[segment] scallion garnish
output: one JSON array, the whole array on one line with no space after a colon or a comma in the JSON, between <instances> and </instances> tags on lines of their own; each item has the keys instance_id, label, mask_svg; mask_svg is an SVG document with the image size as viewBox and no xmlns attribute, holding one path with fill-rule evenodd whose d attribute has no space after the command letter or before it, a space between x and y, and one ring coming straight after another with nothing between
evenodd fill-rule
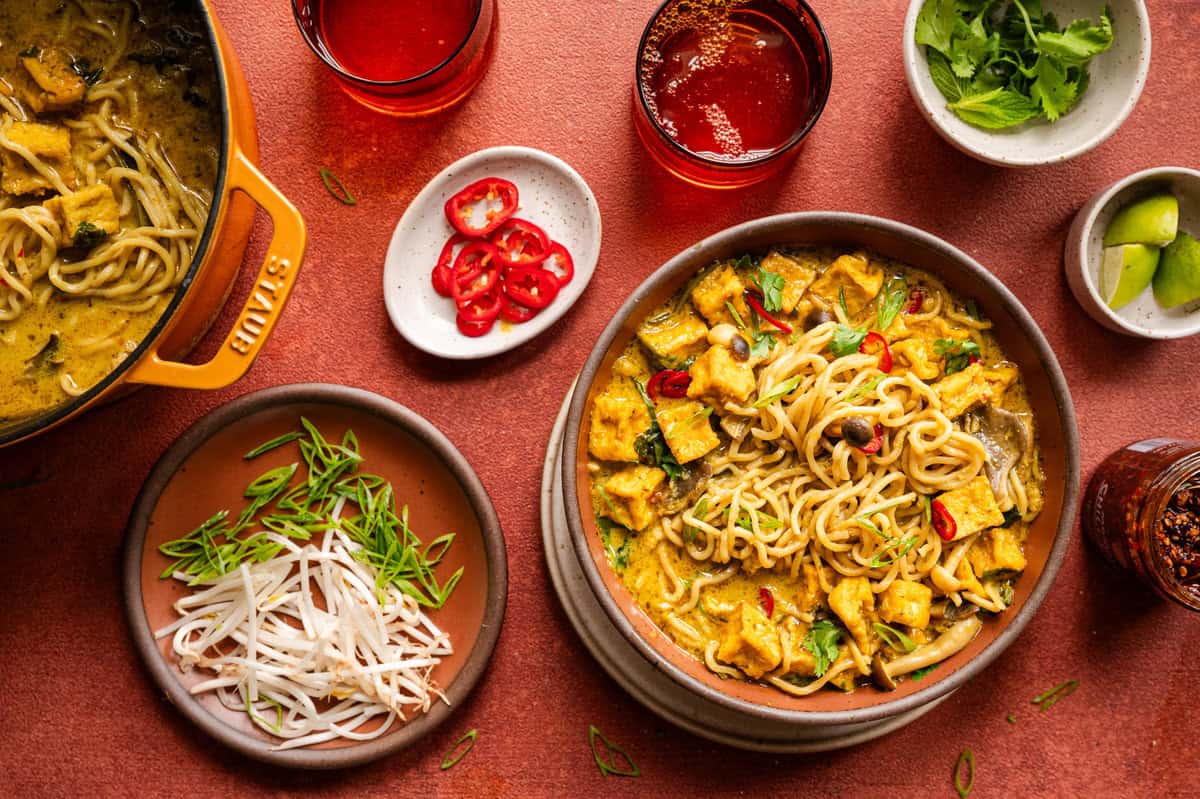
<instances>
[{"instance_id":1,"label":"scallion garnish","mask_svg":"<svg viewBox=\"0 0 1200 799\"><path fill-rule=\"evenodd\" d=\"M879 622L875 622L872 627L878 635L892 648L905 653L911 652L916 648L916 644L911 638L901 631L887 624Z\"/></svg>"},{"instance_id":2,"label":"scallion garnish","mask_svg":"<svg viewBox=\"0 0 1200 799\"><path fill-rule=\"evenodd\" d=\"M963 750L955 764L953 774L955 788L961 799L967 799L972 790L975 777L975 763L973 753L969 748ZM964 765L966 772L966 780L964 785L963 778Z\"/></svg>"},{"instance_id":3,"label":"scallion garnish","mask_svg":"<svg viewBox=\"0 0 1200 799\"><path fill-rule=\"evenodd\" d=\"M936 664L920 669L915 670L908 675L909 679L914 682L919 682L930 673L938 668L940 664Z\"/></svg>"},{"instance_id":4,"label":"scallion garnish","mask_svg":"<svg viewBox=\"0 0 1200 799\"><path fill-rule=\"evenodd\" d=\"M885 379L885 375L877 375L861 385L844 397L844 401L849 402L854 402L872 391Z\"/></svg>"},{"instance_id":5,"label":"scallion garnish","mask_svg":"<svg viewBox=\"0 0 1200 799\"><path fill-rule=\"evenodd\" d=\"M589 744L595 761L602 775L607 777L610 773L615 776L634 777L640 777L640 770L625 751L619 746L610 742L594 725L589 725ZM624 760L627 767L618 766L617 761L618 756Z\"/></svg>"},{"instance_id":6,"label":"scallion garnish","mask_svg":"<svg viewBox=\"0 0 1200 799\"><path fill-rule=\"evenodd\" d=\"M725 304L735 323L738 328L745 329L746 325L738 312L732 302L727 300Z\"/></svg>"},{"instance_id":7,"label":"scallion garnish","mask_svg":"<svg viewBox=\"0 0 1200 799\"><path fill-rule=\"evenodd\" d=\"M753 407L758 408L764 407L792 392L800 383L802 379L802 375L796 375L778 384L770 391L755 402Z\"/></svg>"},{"instance_id":8,"label":"scallion garnish","mask_svg":"<svg viewBox=\"0 0 1200 799\"><path fill-rule=\"evenodd\" d=\"M442 762L440 767L442 771L448 770L456 765L464 759L468 753L472 750L478 735L477 729L471 729L456 741L453 747L447 753Z\"/></svg>"},{"instance_id":9,"label":"scallion garnish","mask_svg":"<svg viewBox=\"0 0 1200 799\"><path fill-rule=\"evenodd\" d=\"M357 201L351 194L341 179L328 169L323 167L319 169L319 174L324 185L330 195L345 205L352 206L356 205Z\"/></svg>"},{"instance_id":10,"label":"scallion garnish","mask_svg":"<svg viewBox=\"0 0 1200 799\"><path fill-rule=\"evenodd\" d=\"M1072 694L1079 686L1079 680L1075 679L1070 679L1048 690L1031 701L1031 704L1037 705L1040 711L1044 711L1050 708L1060 700Z\"/></svg>"},{"instance_id":11,"label":"scallion garnish","mask_svg":"<svg viewBox=\"0 0 1200 799\"><path fill-rule=\"evenodd\" d=\"M248 452L242 457L246 460L251 460L267 452L286 444L304 437L306 433L299 431L292 431L270 440Z\"/></svg>"}]
</instances>

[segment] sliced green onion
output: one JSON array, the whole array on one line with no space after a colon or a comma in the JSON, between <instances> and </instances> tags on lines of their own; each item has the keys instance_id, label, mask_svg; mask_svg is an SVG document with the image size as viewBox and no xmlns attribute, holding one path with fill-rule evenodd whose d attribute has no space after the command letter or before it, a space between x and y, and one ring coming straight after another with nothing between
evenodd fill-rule
<instances>
[{"instance_id":1,"label":"sliced green onion","mask_svg":"<svg viewBox=\"0 0 1200 799\"><path fill-rule=\"evenodd\" d=\"M250 460L276 448L296 440L303 438L305 434L299 431L294 431L282 435L270 440L248 452L242 457L246 460Z\"/></svg>"},{"instance_id":2,"label":"sliced green onion","mask_svg":"<svg viewBox=\"0 0 1200 799\"><path fill-rule=\"evenodd\" d=\"M356 200L351 194L341 179L325 167L323 167L318 171L322 181L330 195L347 206L353 206L357 204Z\"/></svg>"},{"instance_id":3,"label":"sliced green onion","mask_svg":"<svg viewBox=\"0 0 1200 799\"><path fill-rule=\"evenodd\" d=\"M872 627L878 635L890 646L899 651L906 653L912 652L916 648L916 644L911 638L901 631L896 628L884 623L879 622L875 622Z\"/></svg>"},{"instance_id":4,"label":"sliced green onion","mask_svg":"<svg viewBox=\"0 0 1200 799\"><path fill-rule=\"evenodd\" d=\"M1050 708L1060 700L1072 694L1078 687L1080 683L1078 679L1071 679L1059 684L1035 698L1031 700L1031 704L1037 705L1040 711L1044 711Z\"/></svg>"},{"instance_id":5,"label":"sliced green onion","mask_svg":"<svg viewBox=\"0 0 1200 799\"><path fill-rule=\"evenodd\" d=\"M1017 722L1015 715L1010 713L1006 717L1007 722L1010 724L1015 725Z\"/></svg>"},{"instance_id":6,"label":"sliced green onion","mask_svg":"<svg viewBox=\"0 0 1200 799\"><path fill-rule=\"evenodd\" d=\"M925 677L933 671L937 669L940 664L936 664L911 672L908 676L909 679L914 682L919 682Z\"/></svg>"},{"instance_id":7,"label":"sliced green onion","mask_svg":"<svg viewBox=\"0 0 1200 799\"><path fill-rule=\"evenodd\" d=\"M595 761L602 775L607 777L610 773L615 776L634 777L640 777L640 770L625 751L619 746L610 742L594 725L589 725L589 744ZM616 761L618 756L624 760L627 767L619 766Z\"/></svg>"},{"instance_id":8,"label":"sliced green onion","mask_svg":"<svg viewBox=\"0 0 1200 799\"><path fill-rule=\"evenodd\" d=\"M961 799L967 799L972 790L975 777L975 763L973 753L969 748L963 750L954 766L954 786ZM963 782L963 775L964 765L966 769L966 783Z\"/></svg>"},{"instance_id":9,"label":"sliced green onion","mask_svg":"<svg viewBox=\"0 0 1200 799\"><path fill-rule=\"evenodd\" d=\"M468 753L472 750L478 735L477 729L471 729L456 741L453 747L447 753L442 762L440 767L442 771L448 770L456 765L464 759Z\"/></svg>"},{"instance_id":10,"label":"sliced green onion","mask_svg":"<svg viewBox=\"0 0 1200 799\"><path fill-rule=\"evenodd\" d=\"M775 401L784 397L793 391L800 383L802 379L802 375L796 375L778 384L769 392L765 396L761 397L754 403L753 407L758 408L765 407Z\"/></svg>"},{"instance_id":11,"label":"sliced green onion","mask_svg":"<svg viewBox=\"0 0 1200 799\"><path fill-rule=\"evenodd\" d=\"M878 375L873 378L865 382L845 397L843 401L850 402L854 402L872 391L885 379L885 375Z\"/></svg>"},{"instance_id":12,"label":"sliced green onion","mask_svg":"<svg viewBox=\"0 0 1200 799\"><path fill-rule=\"evenodd\" d=\"M746 324L742 319L740 315L731 301L727 300L725 305L735 322L737 327L744 329L746 328Z\"/></svg>"}]
</instances>

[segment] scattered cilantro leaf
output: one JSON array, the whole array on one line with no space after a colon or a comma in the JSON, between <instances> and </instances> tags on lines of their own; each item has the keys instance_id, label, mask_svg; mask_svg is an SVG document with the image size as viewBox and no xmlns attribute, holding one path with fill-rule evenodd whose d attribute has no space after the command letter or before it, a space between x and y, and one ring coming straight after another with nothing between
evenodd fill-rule
<instances>
[{"instance_id":1,"label":"scattered cilantro leaf","mask_svg":"<svg viewBox=\"0 0 1200 799\"><path fill-rule=\"evenodd\" d=\"M946 361L945 372L947 376L966 369L972 363L972 358L978 359L981 351L979 345L970 339L963 340L947 339L937 339L934 344L934 350L937 355L944 356Z\"/></svg>"},{"instance_id":2,"label":"scattered cilantro leaf","mask_svg":"<svg viewBox=\"0 0 1200 799\"><path fill-rule=\"evenodd\" d=\"M829 345L831 351L835 357L842 357L858 351L867 333L867 328L851 328L843 324L839 324L836 329Z\"/></svg>"},{"instance_id":3,"label":"scattered cilantro leaf","mask_svg":"<svg viewBox=\"0 0 1200 799\"><path fill-rule=\"evenodd\" d=\"M814 656L815 662L814 674L818 677L824 674L837 659L839 653L838 645L842 635L842 629L830 620L821 620L814 623L803 640L803 646Z\"/></svg>"},{"instance_id":4,"label":"scattered cilantro leaf","mask_svg":"<svg viewBox=\"0 0 1200 799\"><path fill-rule=\"evenodd\" d=\"M763 306L766 311L774 313L782 310L782 293L785 283L784 278L780 275L765 269L759 266L752 281L759 290L763 297Z\"/></svg>"},{"instance_id":5,"label":"scattered cilantro leaf","mask_svg":"<svg viewBox=\"0 0 1200 799\"><path fill-rule=\"evenodd\" d=\"M667 444L662 430L658 423L655 406L641 381L633 380L635 385L649 413L650 427L634 441L634 449L643 461L661 468L672 481L678 479L683 475L684 471Z\"/></svg>"},{"instance_id":6,"label":"scattered cilantro leaf","mask_svg":"<svg viewBox=\"0 0 1200 799\"><path fill-rule=\"evenodd\" d=\"M632 535L630 531L602 516L598 521L598 527L604 548L614 571L620 574L628 567ZM619 545L613 544L613 532L614 528L622 532L622 540Z\"/></svg>"}]
</instances>

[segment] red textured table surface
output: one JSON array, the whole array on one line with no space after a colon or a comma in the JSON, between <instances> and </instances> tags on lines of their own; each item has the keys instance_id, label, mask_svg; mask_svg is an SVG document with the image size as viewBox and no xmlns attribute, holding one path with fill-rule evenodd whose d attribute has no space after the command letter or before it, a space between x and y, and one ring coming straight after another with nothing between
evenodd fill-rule
<instances>
[{"instance_id":1,"label":"red textured table surface","mask_svg":"<svg viewBox=\"0 0 1200 799\"><path fill-rule=\"evenodd\" d=\"M50 479L0 496L0 796L270 795L371 796L768 795L953 796L949 770L964 746L977 753L976 797L1077 796L1196 796L1200 619L1156 599L1100 561L1077 531L1056 585L1020 639L981 676L902 732L847 751L808 756L768 756L727 749L676 730L634 702L593 662L561 612L548 580L539 542L538 496L543 454L556 409L596 337L629 290L664 260L705 235L756 216L805 209L858 211L894 218L943 236L995 271L1027 306L1055 349L1070 382L1081 424L1084 480L1107 453L1134 438L1162 435L1198 438L1200 340L1151 344L1109 334L1083 314L1068 291L1061 269L1063 239L1075 210L1098 188L1137 169L1164 164L1200 165L1200 63L1194 48L1200 5L1190 0L1151 0L1154 54L1147 88L1134 114L1108 143L1069 164L1023 171L990 168L954 151L921 119L904 85L900 35L906 0L813 0L830 36L835 74L830 102L796 167L777 182L736 193L705 193L667 179L645 156L631 126L630 82L636 42L657 0L558 3L503 0L498 58L477 92L459 109L431 121L402 123L370 113L343 96L300 39L287 2L214 0L248 74L257 108L263 169L306 215L312 243L290 306L250 375L235 387L209 393L148 389L22 445L0 451L0 484L40 469ZM207 410L251 390L300 380L337 382L379 391L429 416L469 458L491 494L507 536L511 583L505 626L489 672L470 699L442 729L407 751L356 771L292 774L245 760L208 739L163 700L136 660L121 610L118 558L127 513L145 476L168 444ZM382 260L393 225L415 192L444 165L476 149L499 144L533 145L566 158L592 184L603 214L605 239L596 277L573 313L536 341L484 363L456 364L429 358L400 339L387 320L380 291ZM640 780L601 779L586 745L590 722L630 750L644 773ZM1044 714L1029 705L1031 697L1069 677L1081 679L1079 691ZM328 197L315 172L323 164L335 169L360 200L347 208ZM472 726L480 733L472 754L450 773L438 769L444 750ZM249 258L257 265L267 230L260 225ZM217 325L231 325L232 305Z\"/></svg>"}]
</instances>

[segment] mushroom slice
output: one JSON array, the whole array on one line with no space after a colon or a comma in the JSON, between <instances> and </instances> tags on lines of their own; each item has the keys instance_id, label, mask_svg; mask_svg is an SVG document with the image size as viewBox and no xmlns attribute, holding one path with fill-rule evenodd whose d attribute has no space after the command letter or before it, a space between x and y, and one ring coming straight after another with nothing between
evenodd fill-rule
<instances>
[{"instance_id":1,"label":"mushroom slice","mask_svg":"<svg viewBox=\"0 0 1200 799\"><path fill-rule=\"evenodd\" d=\"M966 647L982 628L982 623L977 616L972 616L955 623L931 643L920 647L908 654L887 662L877 657L872 664L873 677L877 685L884 690L894 690L896 677L942 662Z\"/></svg>"},{"instance_id":2,"label":"mushroom slice","mask_svg":"<svg viewBox=\"0 0 1200 799\"><path fill-rule=\"evenodd\" d=\"M988 456L985 471L991 487L1002 509L1009 508L1013 505L1007 489L1007 478L1033 444L1030 428L1018 414L991 405L987 405L968 414L964 424L969 433L982 443Z\"/></svg>"},{"instance_id":3,"label":"mushroom slice","mask_svg":"<svg viewBox=\"0 0 1200 799\"><path fill-rule=\"evenodd\" d=\"M672 515L690 507L701 494L712 471L708 463L703 460L688 465L681 477L664 484L651 498L651 504L661 515Z\"/></svg>"}]
</instances>

